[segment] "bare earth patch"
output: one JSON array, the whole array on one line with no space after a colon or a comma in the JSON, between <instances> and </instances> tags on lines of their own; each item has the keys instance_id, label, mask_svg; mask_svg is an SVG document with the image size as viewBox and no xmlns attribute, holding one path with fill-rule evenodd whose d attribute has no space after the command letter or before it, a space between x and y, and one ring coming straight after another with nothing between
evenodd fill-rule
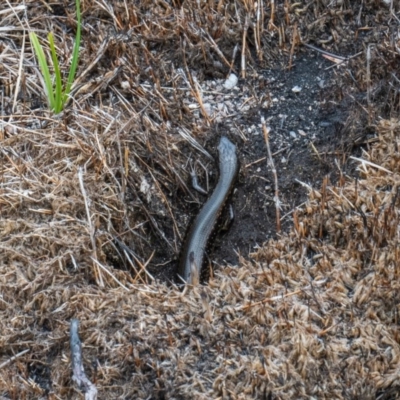
<instances>
[{"instance_id":1,"label":"bare earth patch","mask_svg":"<svg viewBox=\"0 0 400 400\"><path fill-rule=\"evenodd\" d=\"M46 33L53 30L63 72L68 70L76 29L74 0L54 3L32 0L0 3L0 399L80 399L85 397L72 380L69 334L71 320L79 319L85 371L103 399L399 399L400 375L399 299L400 274L399 185L400 181L399 58L400 6L394 1L333 2L257 1L85 1L82 5L82 39L78 72L71 99L62 114L54 115L48 110L27 30L35 30L47 50ZM230 230L217 236L215 249L209 254L212 271L209 281L195 287L177 288L176 267L186 230L207 197L191 189L190 174L195 169L202 186L211 192L218 178L216 145L223 134L237 145L241 171L232 201L235 217ZM269 141L279 184L278 200L260 119L264 118L270 130ZM239 79L233 88L225 85L232 73ZM279 199L280 216L277 222L276 205Z\"/></svg>"}]
</instances>

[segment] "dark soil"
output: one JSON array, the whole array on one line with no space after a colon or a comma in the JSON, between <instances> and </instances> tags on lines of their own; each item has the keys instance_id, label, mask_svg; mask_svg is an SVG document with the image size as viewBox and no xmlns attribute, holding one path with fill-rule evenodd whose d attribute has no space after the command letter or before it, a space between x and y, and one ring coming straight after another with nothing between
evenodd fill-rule
<instances>
[{"instance_id":1,"label":"dark soil","mask_svg":"<svg viewBox=\"0 0 400 400\"><path fill-rule=\"evenodd\" d=\"M357 175L353 165L347 162L349 155L359 155L361 147L373 133L366 130L362 134L354 128L351 120L360 108L351 96L351 88L343 89L335 67L330 62L314 51L304 48L295 56L292 68L286 68L289 59L282 60L281 64L269 69L259 69L253 78L239 81L239 90L254 93L256 98L264 98L268 92L267 107L258 106L232 117L232 121L214 126L210 135L210 143L206 147L217 160L215 135L230 135L233 125L246 133L246 141L235 138L241 169L235 192L231 201L234 211L234 220L227 231L220 232L209 258L216 264L224 262L237 264L239 255L246 257L258 246L270 239L277 237L276 209L274 200L275 190L273 174L267 160L267 150L261 126L261 117L264 117L270 129L270 144L278 177L281 225L281 231L287 231L292 225L292 211L306 200L309 188L319 188L325 176L334 184L342 174ZM160 260L160 255L165 254L165 245L159 242L159 249L150 268L155 277L174 281L176 261L165 265L166 259L177 260L177 255L172 253ZM191 222L206 198L193 190L193 195L199 199L199 205L188 208L186 202L193 202L189 197L177 199L177 219ZM217 170L217 162L208 169L210 174L209 181L215 185ZM199 180L206 187L205 177ZM179 210L189 210L181 215ZM291 90L297 86L299 91ZM164 266L157 267L158 262ZM186 228L182 232L184 238Z\"/></svg>"},{"instance_id":2,"label":"dark soil","mask_svg":"<svg viewBox=\"0 0 400 400\"><path fill-rule=\"evenodd\" d=\"M226 236L220 250L216 252L217 260L225 260L234 264L238 261L237 256L226 249L235 248L242 256L251 253L255 246L259 245L271 238L276 237L277 231L274 178L266 158L267 151L260 124L260 116L264 117L270 127L270 144L278 177L280 200L282 204L281 211L282 227L285 231L292 223L292 218L286 215L306 200L307 189L299 182L303 182L312 187L319 187L323 177L335 170L330 160L318 158L310 145L314 143L316 148L329 145L334 152L340 148L340 142L337 138L337 130L332 128L333 124L346 120L348 113L344 110L337 111L335 115L327 115L324 111L325 98L324 93L327 88L334 89L333 72L324 70L331 65L319 56L310 55L305 52L298 55L292 70L276 69L262 72L267 83L266 87L261 90L268 90L272 99L271 107L266 110L259 110L243 117L241 126L257 126L247 142L239 145L239 152L243 167L235 202L236 218L231 230ZM302 87L298 94L291 90L296 86ZM324 82L324 88L319 87L319 82ZM259 91L260 87L254 86L252 90Z\"/></svg>"}]
</instances>

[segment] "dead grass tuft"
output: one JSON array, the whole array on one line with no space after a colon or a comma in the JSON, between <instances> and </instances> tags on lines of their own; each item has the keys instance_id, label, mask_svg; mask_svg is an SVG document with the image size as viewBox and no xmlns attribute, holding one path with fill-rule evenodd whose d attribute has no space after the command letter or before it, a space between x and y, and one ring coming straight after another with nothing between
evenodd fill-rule
<instances>
[{"instance_id":1,"label":"dead grass tuft","mask_svg":"<svg viewBox=\"0 0 400 400\"><path fill-rule=\"evenodd\" d=\"M94 267L90 260L91 246L83 200L76 193L73 210L79 210L80 218L71 219L71 210L66 209L58 221L49 220L49 214L42 211L30 212L21 220L2 219L1 267L2 309L2 336L3 360L23 350L31 350L4 368L1 378L4 393L34 397L44 395L46 384L51 383L50 394L73 399L68 347L68 322L73 317L82 321L81 333L88 370L95 380L102 396L120 398L158 396L165 392L172 397L216 398L220 397L259 398L265 393L272 393L279 398L308 397L351 398L362 393L365 398L374 398L375 392L397 386L400 357L397 331L399 280L399 212L398 183L400 171L396 144L400 137L400 121L383 121L379 127L379 141L363 159L390 172L360 162L363 176L359 181L349 180L338 188L327 183L320 191L311 190L309 203L297 213L301 225L278 241L272 241L253 254L253 260L238 267L225 267L207 287L195 289L189 295L160 284L135 286L123 271L110 270L118 281L129 288L129 293L100 270L106 287L85 284L85 277ZM17 208L26 201L33 208L36 193L30 186L36 171L15 159L14 163L25 170L24 179L9 180L19 183L20 191L13 196L13 190L7 190L1 201ZM44 185L49 210L58 186L51 180ZM39 375L49 381L36 383L25 378ZM44 169L37 179L47 176L44 161ZM77 182L70 190L80 193Z\"/></svg>"},{"instance_id":2,"label":"dead grass tuft","mask_svg":"<svg viewBox=\"0 0 400 400\"><path fill-rule=\"evenodd\" d=\"M348 24L347 18L355 15L355 5L326 1L303 3L247 1L221 2L142 1L133 4L88 0L83 5L81 65L70 104L57 119L47 112L32 52L25 37L28 26L41 34L53 30L65 66L69 64L74 28L73 2L56 5L33 1L0 4L0 29L0 69L1 105L0 152L0 393L5 399L83 398L72 383L69 347L69 325L72 318L79 319L86 373L99 389L99 398L170 398L223 399L364 398L389 398L399 386L400 351L398 330L400 243L399 229L400 127L399 119L383 120L376 128L379 140L353 162L359 167L360 180L343 177L337 186L325 180L320 190L310 189L309 201L295 212L293 229L279 239L266 243L238 266L224 266L207 285L182 292L153 278L154 270L166 272L177 255L187 221L177 212L179 197L192 196L186 185L192 152L206 163L210 155L201 145L217 120L206 111L199 82L209 75L224 79L231 71L245 73L278 59L282 53L291 57L299 39L319 38L319 46L333 39L337 50L358 21ZM382 68L367 81L366 62L352 78L371 94L371 101L383 94L375 83L386 77ZM373 63L388 52L393 69L395 43L380 39ZM390 8L382 8L375 18L389 20L395 26L396 3ZM392 88L384 93L395 112L398 108L398 93ZM241 45L241 66L234 62L235 47ZM376 1L363 1L366 10L373 11ZM376 121L373 109L366 109L365 118Z\"/></svg>"}]
</instances>

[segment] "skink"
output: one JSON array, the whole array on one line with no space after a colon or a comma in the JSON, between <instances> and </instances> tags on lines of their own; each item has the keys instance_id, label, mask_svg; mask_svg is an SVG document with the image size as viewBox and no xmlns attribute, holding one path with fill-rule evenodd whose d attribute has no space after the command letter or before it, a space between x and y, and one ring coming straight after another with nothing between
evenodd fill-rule
<instances>
[{"instance_id":1,"label":"skink","mask_svg":"<svg viewBox=\"0 0 400 400\"><path fill-rule=\"evenodd\" d=\"M239 165L236 153L236 146L225 137L221 137L218 147L219 155L219 166L220 174L219 179L214 191L211 196L204 205L194 221L189 231L184 244L179 263L178 272L179 277L189 284L194 284L198 281L203 264L207 243L215 226L217 220L233 188L239 169Z\"/></svg>"}]
</instances>

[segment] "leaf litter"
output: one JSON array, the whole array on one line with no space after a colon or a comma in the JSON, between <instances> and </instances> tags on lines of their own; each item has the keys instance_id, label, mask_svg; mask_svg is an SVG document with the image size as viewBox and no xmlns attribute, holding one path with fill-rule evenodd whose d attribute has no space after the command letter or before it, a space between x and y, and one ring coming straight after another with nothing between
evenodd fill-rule
<instances>
[{"instance_id":1,"label":"leaf litter","mask_svg":"<svg viewBox=\"0 0 400 400\"><path fill-rule=\"evenodd\" d=\"M69 65L75 32L74 1L56 5L39 2L4 2L0 11L0 87L2 92L0 138L0 393L3 399L84 398L72 381L68 331L72 319L79 319L85 371L98 390L99 398L219 398L223 399L364 398L395 399L399 388L398 294L399 290L399 151L400 123L398 119L398 5L367 1L359 3L320 1L303 6L293 2L145 2L130 4L104 1L84 3L80 63L69 107L57 118L48 112L32 51L25 36L29 27L41 33L53 31L62 69ZM204 199L190 188L191 165L195 165L203 182L215 183L215 143L222 132L237 142L243 166L234 202L237 214L232 228L213 257L219 262L207 285L179 290L173 283L176 260L188 224ZM282 233L276 234L275 189L262 136L261 117L267 119L280 192ZM325 50L337 66L300 42ZM223 85L232 74L239 78L234 87Z\"/></svg>"}]
</instances>

